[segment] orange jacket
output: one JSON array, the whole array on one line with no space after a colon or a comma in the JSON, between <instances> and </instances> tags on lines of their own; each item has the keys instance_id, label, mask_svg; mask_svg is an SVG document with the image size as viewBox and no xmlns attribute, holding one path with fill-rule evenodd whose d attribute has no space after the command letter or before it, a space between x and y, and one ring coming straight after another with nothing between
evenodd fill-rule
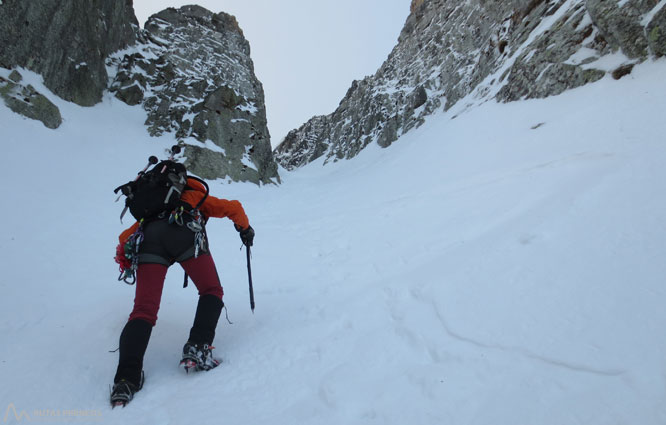
<instances>
[{"instance_id":1,"label":"orange jacket","mask_svg":"<svg viewBox=\"0 0 666 425\"><path fill-rule=\"evenodd\" d=\"M209 195L204 202L198 209L205 217L213 217L222 218L227 217L233 221L236 225L243 229L249 228L249 220L240 202L235 200L229 200L217 198ZM180 198L194 208L205 195L206 191L204 186L199 182L193 179L188 178L187 185L194 190L185 190ZM129 228L123 231L119 236L120 243L124 243L138 228L140 222L136 222Z\"/></svg>"}]
</instances>

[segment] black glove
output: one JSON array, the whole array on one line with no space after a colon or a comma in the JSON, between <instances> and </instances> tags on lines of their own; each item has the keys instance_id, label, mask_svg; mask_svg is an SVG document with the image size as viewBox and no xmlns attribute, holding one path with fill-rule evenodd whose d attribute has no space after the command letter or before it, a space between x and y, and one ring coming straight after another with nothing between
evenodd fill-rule
<instances>
[{"instance_id":1,"label":"black glove","mask_svg":"<svg viewBox=\"0 0 666 425\"><path fill-rule=\"evenodd\" d=\"M240 236L242 243L246 246L250 247L253 245L253 241L255 234L254 229L250 226L249 225L246 229L242 229L239 225L235 225L236 230L239 231Z\"/></svg>"}]
</instances>

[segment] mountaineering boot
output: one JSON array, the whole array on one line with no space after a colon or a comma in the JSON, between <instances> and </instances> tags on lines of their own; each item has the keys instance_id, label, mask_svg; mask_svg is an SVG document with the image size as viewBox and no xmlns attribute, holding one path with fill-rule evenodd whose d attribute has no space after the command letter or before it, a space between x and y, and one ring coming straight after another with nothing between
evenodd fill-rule
<instances>
[{"instance_id":1,"label":"mountaineering boot","mask_svg":"<svg viewBox=\"0 0 666 425\"><path fill-rule=\"evenodd\" d=\"M187 373L191 370L198 371L207 371L216 367L220 364L220 360L213 358L212 351L213 347L207 344L197 344L188 341L183 348L183 354L180 366L184 368Z\"/></svg>"},{"instance_id":2,"label":"mountaineering boot","mask_svg":"<svg viewBox=\"0 0 666 425\"><path fill-rule=\"evenodd\" d=\"M143 388L144 378L143 370L141 373L141 378L138 386L131 382L125 379L122 379L115 383L112 389L110 400L112 408L119 406L125 407L133 398L134 394Z\"/></svg>"},{"instance_id":3,"label":"mountaineering boot","mask_svg":"<svg viewBox=\"0 0 666 425\"><path fill-rule=\"evenodd\" d=\"M200 296L198 303L194 321L188 341L183 348L183 355L180 364L188 373L191 370L199 371L202 370L209 370L219 365L220 361L213 358L211 349L215 348L211 344L215 336L215 331L221 311L224 305L221 299L213 295L208 294Z\"/></svg>"}]
</instances>

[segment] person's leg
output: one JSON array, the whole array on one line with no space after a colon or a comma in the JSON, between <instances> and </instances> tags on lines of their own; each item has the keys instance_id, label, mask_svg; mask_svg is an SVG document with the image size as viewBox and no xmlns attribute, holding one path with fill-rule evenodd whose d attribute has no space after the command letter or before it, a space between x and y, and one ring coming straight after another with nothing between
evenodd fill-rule
<instances>
[{"instance_id":1,"label":"person's leg","mask_svg":"<svg viewBox=\"0 0 666 425\"><path fill-rule=\"evenodd\" d=\"M208 253L197 257L181 262L181 266L190 277L197 288L199 293L199 299L193 325L191 329L188 341L197 344L206 344L211 345L215 336L215 331L223 305L223 291L212 256Z\"/></svg>"},{"instance_id":2,"label":"person's leg","mask_svg":"<svg viewBox=\"0 0 666 425\"><path fill-rule=\"evenodd\" d=\"M129 320L123 330L120 337L119 354L119 360L114 382L117 383L123 380L129 381L138 389L142 386L142 382L143 359L152 330L152 325L141 319Z\"/></svg>"},{"instance_id":3,"label":"person's leg","mask_svg":"<svg viewBox=\"0 0 666 425\"><path fill-rule=\"evenodd\" d=\"M166 265L153 263L147 263L138 265L137 274L136 290L133 310L130 315L129 320L142 319L154 326L157 320L157 314L159 310L164 283L168 267Z\"/></svg>"},{"instance_id":4,"label":"person's leg","mask_svg":"<svg viewBox=\"0 0 666 425\"><path fill-rule=\"evenodd\" d=\"M133 310L120 336L119 355L119 362L114 381L116 383L124 379L134 384L137 388L141 388L141 376L143 368L143 360L152 329L156 322L165 278L167 270L166 266L159 264L140 264L137 270L136 292Z\"/></svg>"}]
</instances>

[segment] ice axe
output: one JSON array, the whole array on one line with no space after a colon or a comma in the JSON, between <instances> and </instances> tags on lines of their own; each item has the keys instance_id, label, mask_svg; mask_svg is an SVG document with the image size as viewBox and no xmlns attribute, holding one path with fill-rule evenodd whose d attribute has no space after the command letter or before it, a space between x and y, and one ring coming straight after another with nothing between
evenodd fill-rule
<instances>
[{"instance_id":1,"label":"ice axe","mask_svg":"<svg viewBox=\"0 0 666 425\"><path fill-rule=\"evenodd\" d=\"M246 246L247 267L248 271L249 289L250 303L251 309L254 314L255 305L253 287L251 269L251 255L250 246Z\"/></svg>"},{"instance_id":2,"label":"ice axe","mask_svg":"<svg viewBox=\"0 0 666 425\"><path fill-rule=\"evenodd\" d=\"M138 173L136 177L133 181L137 181L147 170L150 166L151 165L156 164L158 161L157 157L153 156L150 156L148 160L148 164L143 168L143 170ZM119 190L121 190L122 186L120 187L115 189L113 193L118 193ZM118 197L115 202L118 202L120 198L125 193L121 193Z\"/></svg>"},{"instance_id":3,"label":"ice axe","mask_svg":"<svg viewBox=\"0 0 666 425\"><path fill-rule=\"evenodd\" d=\"M143 170L138 173L136 177L133 181L136 182L147 170L150 166L157 163L158 161L157 157L153 156L149 156L148 163ZM113 192L116 193L121 192L115 202L118 202L123 195L128 196L131 194L126 191L131 190L128 184L117 187ZM122 211L120 217L121 222L129 207L126 205Z\"/></svg>"},{"instance_id":4,"label":"ice axe","mask_svg":"<svg viewBox=\"0 0 666 425\"><path fill-rule=\"evenodd\" d=\"M177 145L173 145L170 151L170 155L168 159L169 161L173 161L176 154L179 154L181 151L181 147ZM164 173L167 167L167 164L165 164L160 173Z\"/></svg>"}]
</instances>

